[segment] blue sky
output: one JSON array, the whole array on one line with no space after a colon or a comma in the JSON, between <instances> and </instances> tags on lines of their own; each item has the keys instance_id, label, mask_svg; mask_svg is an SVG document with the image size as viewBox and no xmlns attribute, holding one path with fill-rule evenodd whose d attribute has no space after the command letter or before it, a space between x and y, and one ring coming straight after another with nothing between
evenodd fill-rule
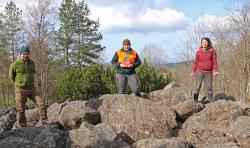
<instances>
[{"instance_id":1,"label":"blue sky","mask_svg":"<svg viewBox=\"0 0 250 148\"><path fill-rule=\"evenodd\" d=\"M171 62L178 61L176 54L182 46L181 43L186 29L197 22L201 18L205 16L211 16L211 18L223 17L226 13L224 6L225 2L231 1L233 0L211 0L207 1L201 0L85 0L90 8L91 13L91 19L100 19L100 32L102 33L103 37L101 44L106 47L105 51L101 54L107 63L111 60L113 55L117 49L121 48L122 39L126 38L130 39L132 43L132 48L136 49L139 53L144 46L150 44L154 44L164 49L168 56L165 61ZM23 9L25 9L25 4L28 4L37 0L13 0L17 5ZM8 0L1 0L0 7L4 7ZM61 0L56 1L59 5Z\"/></svg>"}]
</instances>

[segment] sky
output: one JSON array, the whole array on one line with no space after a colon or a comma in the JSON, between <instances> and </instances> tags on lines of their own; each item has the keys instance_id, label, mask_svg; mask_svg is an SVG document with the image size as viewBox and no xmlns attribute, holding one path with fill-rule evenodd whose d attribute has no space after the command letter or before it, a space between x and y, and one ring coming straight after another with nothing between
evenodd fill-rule
<instances>
[{"instance_id":1,"label":"sky","mask_svg":"<svg viewBox=\"0 0 250 148\"><path fill-rule=\"evenodd\" d=\"M131 40L132 48L136 50L140 54L141 51L146 45L153 44L165 50L167 56L165 62L174 62L178 61L178 56L175 54L181 51L181 42L186 30L187 29L198 21L203 17L208 17L212 19L216 19L226 15L225 7L225 3L231 0L211 0L207 1L201 0L84 0L88 5L91 12L90 18L94 20L100 19L100 26L99 30L104 38L100 41L101 45L106 47L103 52L102 55L105 62L110 62L116 50L121 49L123 39L127 38ZM19 8L25 9L25 4L30 3L36 0L13 0ZM2 10L8 0L1 0L0 5L0 12ZM61 0L55 1L60 5Z\"/></svg>"}]
</instances>

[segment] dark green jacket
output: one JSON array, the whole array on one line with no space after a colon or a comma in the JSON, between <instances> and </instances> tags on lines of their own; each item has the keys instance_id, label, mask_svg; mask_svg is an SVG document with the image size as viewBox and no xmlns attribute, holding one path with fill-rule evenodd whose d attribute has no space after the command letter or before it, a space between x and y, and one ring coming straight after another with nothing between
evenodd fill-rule
<instances>
[{"instance_id":1,"label":"dark green jacket","mask_svg":"<svg viewBox=\"0 0 250 148\"><path fill-rule=\"evenodd\" d=\"M120 67L121 62L120 64L118 61L118 56L117 52L116 52L113 57L112 61L110 62L115 66L116 70L116 73L121 74L129 74L127 75L134 74L135 72L135 68L139 67L141 63L141 61L138 55L139 54L136 54L136 58L134 63L132 67L130 68L124 68ZM129 50L125 50L122 48L123 49L119 49L123 52L127 52L125 53L130 54L133 50L131 47Z\"/></svg>"},{"instance_id":2,"label":"dark green jacket","mask_svg":"<svg viewBox=\"0 0 250 148\"><path fill-rule=\"evenodd\" d=\"M9 76L10 80L14 82L15 87L23 88L25 89L29 89L34 88L34 79L35 67L35 63L30 59L27 63L27 65L21 58L10 65L9 72Z\"/></svg>"}]
</instances>

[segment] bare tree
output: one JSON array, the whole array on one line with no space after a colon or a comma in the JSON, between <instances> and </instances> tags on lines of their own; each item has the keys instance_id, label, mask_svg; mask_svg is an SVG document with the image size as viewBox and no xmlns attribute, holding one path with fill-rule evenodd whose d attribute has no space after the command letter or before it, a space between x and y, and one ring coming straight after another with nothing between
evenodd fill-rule
<instances>
[{"instance_id":1,"label":"bare tree","mask_svg":"<svg viewBox=\"0 0 250 148\"><path fill-rule=\"evenodd\" d=\"M40 90L45 100L45 103L48 104L48 95L50 90L49 85L50 60L50 51L52 47L53 43L53 32L55 16L55 9L53 5L53 1L49 0L38 0L37 3L36 3L31 6L27 6L28 14L27 25L28 41L31 48L31 52L32 56L36 63L36 74L38 81L38 87Z\"/></svg>"},{"instance_id":2,"label":"bare tree","mask_svg":"<svg viewBox=\"0 0 250 148\"><path fill-rule=\"evenodd\" d=\"M246 102L248 101L246 99L250 97L249 89L250 85L249 81L250 73L250 42L249 44L250 38L250 4L249 0L248 2L239 1L236 6L237 7L231 7L231 13L230 18L233 23L234 27L235 35L237 35L237 37L236 37L239 41L238 47L237 45L236 48L237 52L238 50L240 57L236 60L241 61L240 63L242 66L240 72L242 77L241 86L241 101ZM236 13L235 15L235 11L239 13Z\"/></svg>"},{"instance_id":3,"label":"bare tree","mask_svg":"<svg viewBox=\"0 0 250 148\"><path fill-rule=\"evenodd\" d=\"M145 47L141 50L140 54L142 58L148 62L148 64L152 65L153 66L157 67L165 61L166 61L167 55L164 49L154 44L147 44L149 45L145 45Z\"/></svg>"}]
</instances>

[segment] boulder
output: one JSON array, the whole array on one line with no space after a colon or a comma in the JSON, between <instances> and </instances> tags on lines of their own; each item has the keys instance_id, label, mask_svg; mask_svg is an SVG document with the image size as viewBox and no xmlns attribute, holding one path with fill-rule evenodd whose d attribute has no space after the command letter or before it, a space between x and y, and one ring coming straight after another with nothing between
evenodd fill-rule
<instances>
[{"instance_id":1,"label":"boulder","mask_svg":"<svg viewBox=\"0 0 250 148\"><path fill-rule=\"evenodd\" d=\"M192 144L189 143L177 138L163 139L158 139L150 138L148 139L144 139L140 140L136 143L135 144L135 148L188 148L192 147Z\"/></svg>"},{"instance_id":2,"label":"boulder","mask_svg":"<svg viewBox=\"0 0 250 148\"><path fill-rule=\"evenodd\" d=\"M185 120L189 117L196 113L200 112L201 110L205 108L205 105L201 103L197 103L196 101L192 100L188 100L184 102L182 102L178 104L173 107L176 111L179 116L184 120Z\"/></svg>"},{"instance_id":3,"label":"boulder","mask_svg":"<svg viewBox=\"0 0 250 148\"><path fill-rule=\"evenodd\" d=\"M174 110L166 106L162 106L155 103L149 100L134 96L124 95L105 95L101 97L103 99L102 104L98 110L100 113L102 122L108 124L116 133L125 132L129 137L135 141L142 139L149 138L171 138L173 135L173 128L177 126L176 119L175 121L176 115Z\"/></svg>"},{"instance_id":4,"label":"boulder","mask_svg":"<svg viewBox=\"0 0 250 148\"><path fill-rule=\"evenodd\" d=\"M92 148L97 147L120 147L127 146L129 145L124 142L121 142L115 141L116 136L117 136L115 132L107 125L103 123L96 125L92 125L86 122L83 122L80 127L80 128L73 130L72 129L69 133L69 135L72 140L72 147L83 147L81 148L90 147Z\"/></svg>"},{"instance_id":5,"label":"boulder","mask_svg":"<svg viewBox=\"0 0 250 148\"><path fill-rule=\"evenodd\" d=\"M11 130L13 126L16 121L16 113L17 115L16 108L14 107L12 107L5 110L2 110L0 113L0 132L2 132L6 131Z\"/></svg>"},{"instance_id":6,"label":"boulder","mask_svg":"<svg viewBox=\"0 0 250 148\"><path fill-rule=\"evenodd\" d=\"M232 123L231 124L229 130L230 135L232 135L237 141L240 146L245 147L249 147L250 145L250 117L248 116L241 116L243 117L238 117L236 121Z\"/></svg>"},{"instance_id":7,"label":"boulder","mask_svg":"<svg viewBox=\"0 0 250 148\"><path fill-rule=\"evenodd\" d=\"M32 148L37 147L56 148L60 148L69 146L68 141L69 143L69 139L65 136L64 132L60 130L55 126L48 126L44 127L34 127L20 128L5 132L1 133L0 136L0 147L3 148Z\"/></svg>"},{"instance_id":8,"label":"boulder","mask_svg":"<svg viewBox=\"0 0 250 148\"><path fill-rule=\"evenodd\" d=\"M73 102L69 102L62 110L59 116L58 120L63 126L67 128L74 129L79 128L82 122L85 121L92 124L96 124L100 122L100 114L95 110L85 105L86 102L84 101L71 101Z\"/></svg>"},{"instance_id":9,"label":"boulder","mask_svg":"<svg viewBox=\"0 0 250 148\"><path fill-rule=\"evenodd\" d=\"M191 117L187 119L185 123L182 125L182 129L179 132L180 137L184 138L185 139L193 144L197 147L203 147L215 144L218 144L230 142L235 142L236 140L228 134L228 130L230 126L231 123L237 120L237 118L243 115L243 113L240 107L233 102L232 101L228 101L222 100L223 101L218 101L208 104L205 109Z\"/></svg>"},{"instance_id":10,"label":"boulder","mask_svg":"<svg viewBox=\"0 0 250 148\"><path fill-rule=\"evenodd\" d=\"M173 106L178 104L187 100L193 99L192 94L193 93L186 88L184 87L179 86L181 87L173 87L166 89L162 90L158 90L151 92L150 93L148 99L152 101L162 105Z\"/></svg>"}]
</instances>

